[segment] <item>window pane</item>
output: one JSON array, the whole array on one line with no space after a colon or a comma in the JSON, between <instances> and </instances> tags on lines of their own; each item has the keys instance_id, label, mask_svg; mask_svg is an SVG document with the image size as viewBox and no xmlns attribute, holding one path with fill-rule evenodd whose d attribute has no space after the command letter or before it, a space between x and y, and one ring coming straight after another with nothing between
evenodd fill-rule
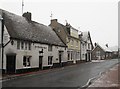
<instances>
[{"instance_id":1,"label":"window pane","mask_svg":"<svg viewBox=\"0 0 120 89\"><path fill-rule=\"evenodd\" d=\"M21 49L24 49L24 42L21 42Z\"/></svg>"},{"instance_id":2,"label":"window pane","mask_svg":"<svg viewBox=\"0 0 120 89\"><path fill-rule=\"evenodd\" d=\"M31 43L29 43L28 46L29 46L29 50L31 50Z\"/></svg>"},{"instance_id":3,"label":"window pane","mask_svg":"<svg viewBox=\"0 0 120 89\"><path fill-rule=\"evenodd\" d=\"M23 59L23 64L25 68L26 66L26 56L24 56Z\"/></svg>"},{"instance_id":4,"label":"window pane","mask_svg":"<svg viewBox=\"0 0 120 89\"><path fill-rule=\"evenodd\" d=\"M27 66L30 66L30 57L28 57L27 60Z\"/></svg>"},{"instance_id":5,"label":"window pane","mask_svg":"<svg viewBox=\"0 0 120 89\"><path fill-rule=\"evenodd\" d=\"M24 56L23 59L23 63L24 67L30 66L30 60L31 56Z\"/></svg>"},{"instance_id":6,"label":"window pane","mask_svg":"<svg viewBox=\"0 0 120 89\"><path fill-rule=\"evenodd\" d=\"M51 65L52 63L52 56L48 56L48 65Z\"/></svg>"},{"instance_id":7,"label":"window pane","mask_svg":"<svg viewBox=\"0 0 120 89\"><path fill-rule=\"evenodd\" d=\"M52 51L52 46L50 45L48 45L48 51Z\"/></svg>"},{"instance_id":8,"label":"window pane","mask_svg":"<svg viewBox=\"0 0 120 89\"><path fill-rule=\"evenodd\" d=\"M27 50L27 42L25 42L25 50Z\"/></svg>"},{"instance_id":9,"label":"window pane","mask_svg":"<svg viewBox=\"0 0 120 89\"><path fill-rule=\"evenodd\" d=\"M17 49L20 49L20 41L17 41Z\"/></svg>"}]
</instances>

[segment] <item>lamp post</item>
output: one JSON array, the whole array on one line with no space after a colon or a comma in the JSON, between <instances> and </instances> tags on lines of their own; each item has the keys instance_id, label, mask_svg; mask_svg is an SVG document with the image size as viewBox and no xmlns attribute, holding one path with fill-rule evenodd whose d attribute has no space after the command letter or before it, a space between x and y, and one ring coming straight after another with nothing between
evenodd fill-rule
<instances>
[{"instance_id":1,"label":"lamp post","mask_svg":"<svg viewBox=\"0 0 120 89\"><path fill-rule=\"evenodd\" d=\"M3 71L3 64L4 52L4 50L3 39L4 27L4 22L3 18L0 18L2 24L1 31L1 53L2 65L1 66Z\"/></svg>"}]
</instances>

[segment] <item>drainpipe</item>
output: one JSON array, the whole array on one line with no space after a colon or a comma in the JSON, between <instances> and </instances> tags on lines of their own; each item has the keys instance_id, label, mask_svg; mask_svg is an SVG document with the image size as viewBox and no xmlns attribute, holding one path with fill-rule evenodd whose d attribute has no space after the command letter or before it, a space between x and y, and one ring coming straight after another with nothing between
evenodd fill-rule
<instances>
[{"instance_id":1,"label":"drainpipe","mask_svg":"<svg viewBox=\"0 0 120 89\"><path fill-rule=\"evenodd\" d=\"M4 47L3 43L3 39L4 27L4 22L3 18L0 18L0 19L2 23L1 36L1 52L2 50L1 54L2 58L1 56L2 62L2 67L1 65L3 71L3 62L4 54L4 50L3 45Z\"/></svg>"}]
</instances>

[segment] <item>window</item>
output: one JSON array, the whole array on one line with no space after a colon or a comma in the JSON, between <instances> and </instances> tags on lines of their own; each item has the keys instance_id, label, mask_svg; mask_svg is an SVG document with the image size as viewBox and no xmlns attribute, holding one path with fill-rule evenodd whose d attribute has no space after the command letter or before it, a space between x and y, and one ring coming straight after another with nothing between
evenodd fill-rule
<instances>
[{"instance_id":1,"label":"window","mask_svg":"<svg viewBox=\"0 0 120 89\"><path fill-rule=\"evenodd\" d=\"M68 60L70 60L70 52L68 52Z\"/></svg>"},{"instance_id":2,"label":"window","mask_svg":"<svg viewBox=\"0 0 120 89\"><path fill-rule=\"evenodd\" d=\"M78 47L78 41L76 41L76 47Z\"/></svg>"},{"instance_id":3,"label":"window","mask_svg":"<svg viewBox=\"0 0 120 89\"><path fill-rule=\"evenodd\" d=\"M25 42L25 50L27 50L27 42Z\"/></svg>"},{"instance_id":4,"label":"window","mask_svg":"<svg viewBox=\"0 0 120 89\"><path fill-rule=\"evenodd\" d=\"M90 49L90 44L88 44L88 49Z\"/></svg>"},{"instance_id":5,"label":"window","mask_svg":"<svg viewBox=\"0 0 120 89\"><path fill-rule=\"evenodd\" d=\"M71 42L71 46L73 46L74 42L72 38Z\"/></svg>"},{"instance_id":6,"label":"window","mask_svg":"<svg viewBox=\"0 0 120 89\"><path fill-rule=\"evenodd\" d=\"M52 51L52 45L48 45L48 51Z\"/></svg>"},{"instance_id":7,"label":"window","mask_svg":"<svg viewBox=\"0 0 120 89\"><path fill-rule=\"evenodd\" d=\"M72 55L73 55L71 51L71 61L72 59Z\"/></svg>"},{"instance_id":8,"label":"window","mask_svg":"<svg viewBox=\"0 0 120 89\"><path fill-rule=\"evenodd\" d=\"M20 41L17 41L17 49L20 49Z\"/></svg>"},{"instance_id":9,"label":"window","mask_svg":"<svg viewBox=\"0 0 120 89\"><path fill-rule=\"evenodd\" d=\"M24 42L22 40L21 45L21 49L24 49Z\"/></svg>"},{"instance_id":10,"label":"window","mask_svg":"<svg viewBox=\"0 0 120 89\"><path fill-rule=\"evenodd\" d=\"M80 59L80 54L81 53L77 52L77 59Z\"/></svg>"},{"instance_id":11,"label":"window","mask_svg":"<svg viewBox=\"0 0 120 89\"><path fill-rule=\"evenodd\" d=\"M82 48L84 52L85 50L85 45L83 43Z\"/></svg>"},{"instance_id":12,"label":"window","mask_svg":"<svg viewBox=\"0 0 120 89\"><path fill-rule=\"evenodd\" d=\"M29 50L31 50L31 43L29 41L28 46Z\"/></svg>"},{"instance_id":13,"label":"window","mask_svg":"<svg viewBox=\"0 0 120 89\"><path fill-rule=\"evenodd\" d=\"M96 55L97 57L100 56L100 51L96 51Z\"/></svg>"},{"instance_id":14,"label":"window","mask_svg":"<svg viewBox=\"0 0 120 89\"><path fill-rule=\"evenodd\" d=\"M30 60L31 56L23 56L23 66L26 67L30 66Z\"/></svg>"},{"instance_id":15,"label":"window","mask_svg":"<svg viewBox=\"0 0 120 89\"><path fill-rule=\"evenodd\" d=\"M52 64L52 60L53 56L48 56L48 65L51 65Z\"/></svg>"},{"instance_id":16,"label":"window","mask_svg":"<svg viewBox=\"0 0 120 89\"><path fill-rule=\"evenodd\" d=\"M82 58L84 58L84 54L82 54Z\"/></svg>"}]
</instances>

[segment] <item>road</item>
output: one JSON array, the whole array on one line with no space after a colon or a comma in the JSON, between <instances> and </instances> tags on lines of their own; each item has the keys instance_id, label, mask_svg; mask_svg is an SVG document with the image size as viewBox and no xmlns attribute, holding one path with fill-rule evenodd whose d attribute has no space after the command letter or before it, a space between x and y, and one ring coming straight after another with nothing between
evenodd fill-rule
<instances>
[{"instance_id":1,"label":"road","mask_svg":"<svg viewBox=\"0 0 120 89\"><path fill-rule=\"evenodd\" d=\"M81 87L85 85L88 81L89 79L94 77L98 75L99 75L100 72L103 72L114 66L114 65L118 63L118 59L114 59L110 60L106 60L102 62L89 62L75 65L69 66L55 70L54 69L46 73L38 74L32 76L22 77L17 79L13 79L11 80L5 81L1 84L3 84L3 87Z\"/></svg>"}]
</instances>

